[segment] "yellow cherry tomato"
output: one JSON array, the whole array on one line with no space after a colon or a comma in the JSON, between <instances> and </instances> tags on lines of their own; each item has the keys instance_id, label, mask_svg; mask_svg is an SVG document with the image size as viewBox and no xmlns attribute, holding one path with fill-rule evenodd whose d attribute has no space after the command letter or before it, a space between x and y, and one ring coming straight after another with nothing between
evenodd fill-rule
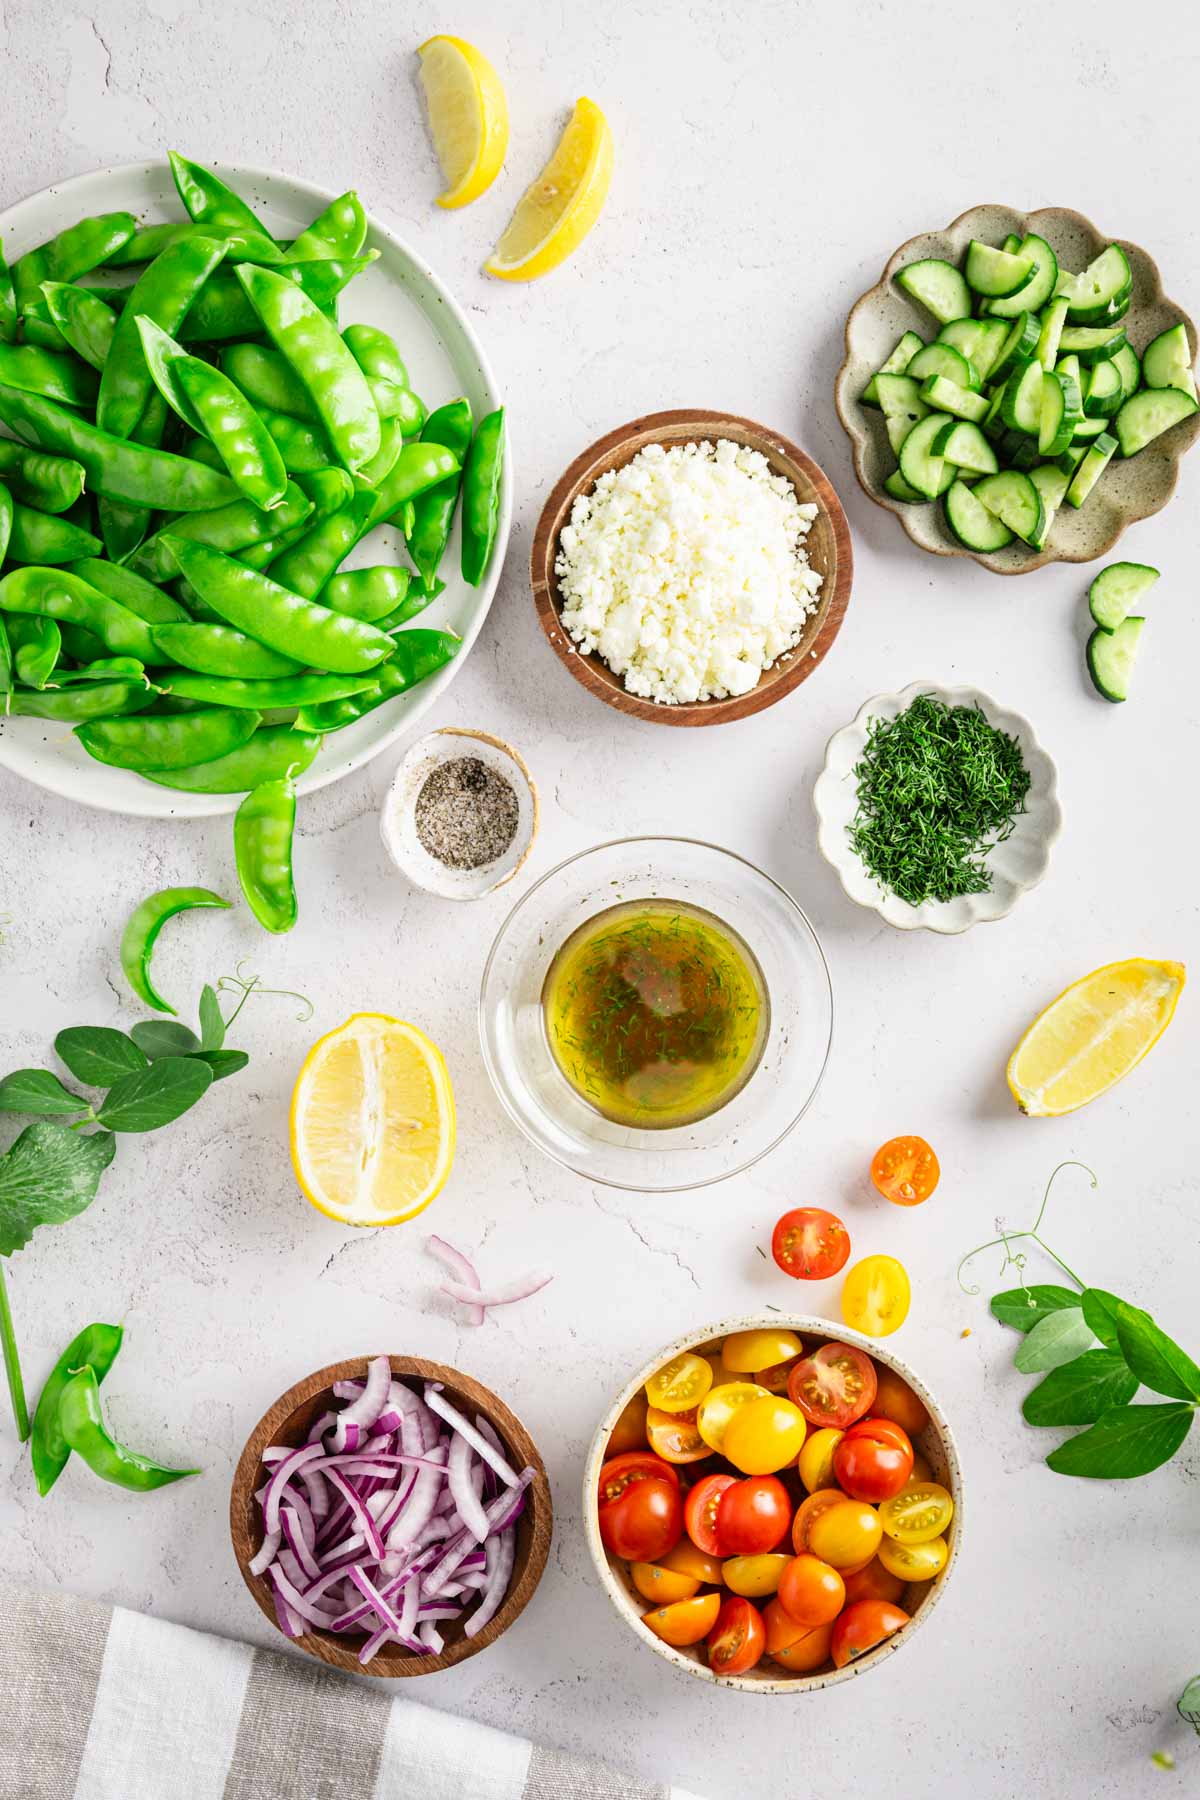
<instances>
[{"instance_id":1,"label":"yellow cherry tomato","mask_svg":"<svg viewBox=\"0 0 1200 1800\"><path fill-rule=\"evenodd\" d=\"M645 1384L647 1397L651 1407L670 1413L680 1413L695 1410L712 1385L712 1368L703 1358L691 1353L683 1353L655 1372Z\"/></svg>"},{"instance_id":2,"label":"yellow cherry tomato","mask_svg":"<svg viewBox=\"0 0 1200 1800\"><path fill-rule=\"evenodd\" d=\"M909 1545L927 1543L942 1535L953 1517L954 1507L952 1497L938 1482L910 1480L897 1494L884 1502L880 1509L882 1528L889 1538Z\"/></svg>"},{"instance_id":3,"label":"yellow cherry tomato","mask_svg":"<svg viewBox=\"0 0 1200 1800\"><path fill-rule=\"evenodd\" d=\"M880 1517L873 1506L847 1498L814 1515L807 1529L806 1543L812 1554L840 1571L858 1569L873 1558L880 1546L883 1530Z\"/></svg>"},{"instance_id":4,"label":"yellow cherry tomato","mask_svg":"<svg viewBox=\"0 0 1200 1800\"><path fill-rule=\"evenodd\" d=\"M723 1566L720 1560L702 1551L685 1535L657 1566L670 1571L695 1578L698 1584L721 1585L723 1580Z\"/></svg>"},{"instance_id":5,"label":"yellow cherry tomato","mask_svg":"<svg viewBox=\"0 0 1200 1800\"><path fill-rule=\"evenodd\" d=\"M799 1356L803 1348L800 1338L790 1331L779 1329L755 1329L731 1334L725 1339L722 1349L722 1360L729 1370L739 1373L752 1373Z\"/></svg>"},{"instance_id":6,"label":"yellow cherry tomato","mask_svg":"<svg viewBox=\"0 0 1200 1800\"><path fill-rule=\"evenodd\" d=\"M878 1554L879 1560L887 1571L907 1583L913 1583L931 1580L942 1571L948 1561L949 1548L945 1539L940 1536L921 1542L904 1542L885 1536L881 1542Z\"/></svg>"},{"instance_id":7,"label":"yellow cherry tomato","mask_svg":"<svg viewBox=\"0 0 1200 1800\"><path fill-rule=\"evenodd\" d=\"M845 1434L841 1431L830 1428L821 1428L809 1434L799 1454L798 1471L802 1484L810 1494L822 1489L830 1489L837 1485L833 1469L833 1454Z\"/></svg>"},{"instance_id":8,"label":"yellow cherry tomato","mask_svg":"<svg viewBox=\"0 0 1200 1800\"><path fill-rule=\"evenodd\" d=\"M725 1430L723 1453L731 1463L745 1475L773 1474L795 1460L805 1440L807 1423L799 1408L782 1396L768 1395L738 1408Z\"/></svg>"},{"instance_id":9,"label":"yellow cherry tomato","mask_svg":"<svg viewBox=\"0 0 1200 1800\"><path fill-rule=\"evenodd\" d=\"M713 1375L712 1387L716 1387L729 1382L734 1378L733 1372L728 1369L718 1354L704 1353L703 1358L709 1365Z\"/></svg>"},{"instance_id":10,"label":"yellow cherry tomato","mask_svg":"<svg viewBox=\"0 0 1200 1800\"><path fill-rule=\"evenodd\" d=\"M701 1401L697 1411L697 1429L701 1438L712 1449L722 1453L727 1428L736 1411L750 1403L770 1396L765 1388L747 1382L727 1382L710 1389Z\"/></svg>"},{"instance_id":11,"label":"yellow cherry tomato","mask_svg":"<svg viewBox=\"0 0 1200 1800\"><path fill-rule=\"evenodd\" d=\"M779 1553L761 1553L730 1558L723 1565L724 1584L735 1594L750 1598L762 1597L775 1593L784 1569L792 1559L787 1555Z\"/></svg>"},{"instance_id":12,"label":"yellow cherry tomato","mask_svg":"<svg viewBox=\"0 0 1200 1800\"><path fill-rule=\"evenodd\" d=\"M907 1272L897 1259L886 1255L874 1255L863 1259L854 1265L846 1276L841 1295L841 1308L844 1321L852 1328L874 1338L890 1335L902 1325L908 1313L911 1299L911 1289Z\"/></svg>"},{"instance_id":13,"label":"yellow cherry tomato","mask_svg":"<svg viewBox=\"0 0 1200 1800\"><path fill-rule=\"evenodd\" d=\"M711 1456L713 1452L700 1437L696 1427L696 1411L673 1414L651 1407L647 1411L645 1436L652 1450L666 1461L676 1464L688 1464Z\"/></svg>"},{"instance_id":14,"label":"yellow cherry tomato","mask_svg":"<svg viewBox=\"0 0 1200 1800\"><path fill-rule=\"evenodd\" d=\"M659 1565L635 1561L631 1566L631 1575L638 1593L656 1605L664 1605L691 1598L698 1590L701 1584L699 1577L669 1570Z\"/></svg>"}]
</instances>

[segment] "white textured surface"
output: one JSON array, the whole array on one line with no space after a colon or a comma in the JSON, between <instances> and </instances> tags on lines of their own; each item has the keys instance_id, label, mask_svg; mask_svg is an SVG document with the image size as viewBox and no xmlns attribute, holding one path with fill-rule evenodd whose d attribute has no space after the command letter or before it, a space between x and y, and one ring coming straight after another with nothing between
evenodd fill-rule
<instances>
[{"instance_id":1,"label":"white textured surface","mask_svg":"<svg viewBox=\"0 0 1200 1800\"><path fill-rule=\"evenodd\" d=\"M586 1187L527 1151L487 1090L474 1035L475 982L505 894L464 911L410 891L388 864L375 824L393 755L305 805L297 849L302 921L288 940L267 940L241 910L169 926L156 964L165 992L182 996L244 955L269 980L313 995L311 1026L269 1000L243 1014L253 1065L182 1124L122 1148L94 1209L13 1259L11 1278L31 1386L74 1330L93 1317L126 1319L128 1345L107 1390L114 1423L145 1449L203 1460L204 1480L135 1501L73 1469L41 1503L6 1431L0 1469L0 1563L6 1571L269 1642L231 1561L224 1510L233 1460L260 1410L304 1371L360 1349L419 1350L470 1369L512 1401L548 1456L559 1512L555 1551L538 1597L500 1647L419 1689L421 1699L674 1779L712 1800L811 1788L834 1800L895 1791L1006 1800L1045 1784L1074 1800L1192 1792L1200 1758L1171 1701L1200 1660L1194 1608L1200 1439L1172 1467L1128 1487L1060 1481L1039 1465L1051 1435L1022 1428L1011 1339L955 1287L954 1262L1001 1214L1024 1224L1056 1159L1081 1154L1102 1174L1097 1195L1068 1185L1050 1214L1051 1238L1080 1272L1143 1303L1196 1350L1196 996L1187 993L1168 1040L1110 1099L1061 1123L1020 1120L1001 1083L1005 1055L1032 1013L1075 975L1123 954L1195 956L1198 873L1187 785L1197 742L1196 457L1169 512L1130 530L1121 553L1162 567L1133 700L1115 709L1092 698L1081 663L1083 575L1056 568L1014 582L922 555L856 490L831 395L845 312L900 240L983 199L1071 205L1156 254L1169 292L1197 311L1200 279L1188 156L1200 27L1175 5L1068 12L964 3L938 31L915 6L537 6L341 4L102 4L88 11L9 0L0 18L0 201L100 163L165 149L273 165L363 196L415 242L471 312L508 395L522 486L508 568L483 637L433 723L480 725L525 751L546 805L530 872L609 834L670 828L724 841L792 886L822 932L838 988L835 1056L818 1102L789 1145L735 1186L653 1203ZM899 1253L914 1275L913 1313L896 1343L941 1398L960 1438L972 1500L972 1537L950 1595L907 1651L869 1678L796 1704L704 1690L636 1649L589 1575L576 1498L584 1445L620 1377L678 1331L793 1296L755 1252L782 1206L810 1200L841 1211L860 1251ZM627 417L679 404L726 407L778 426L823 463L848 507L859 567L836 651L809 684L763 716L715 731L670 732L592 704L546 651L525 586L530 530L549 485L578 449ZM830 733L870 695L923 675L976 684L1029 717L1059 766L1066 825L1047 880L1003 923L954 941L896 933L849 902L816 851L809 791ZM430 1222L497 1274L548 1259L559 1280L479 1333L460 1329L438 1298L417 1230L348 1236L295 1194L286 1151L285 1104L304 1048L358 1006L418 1019L445 1046L460 1101L460 1158ZM116 967L116 935L134 901L166 882L234 883L228 820L178 826L94 815L2 779L2 1066L41 1061L61 1025L135 1018ZM615 189L594 239L566 269L529 290L488 283L476 268L580 91L609 109L618 148ZM507 175L474 209L442 216L412 78L412 48L439 28L476 37L505 74L515 125ZM868 1155L885 1135L915 1128L935 1142L945 1171L937 1199L912 1214L872 1201L863 1184ZM1172 1776L1147 1761L1161 1745L1180 1760Z\"/></svg>"}]
</instances>

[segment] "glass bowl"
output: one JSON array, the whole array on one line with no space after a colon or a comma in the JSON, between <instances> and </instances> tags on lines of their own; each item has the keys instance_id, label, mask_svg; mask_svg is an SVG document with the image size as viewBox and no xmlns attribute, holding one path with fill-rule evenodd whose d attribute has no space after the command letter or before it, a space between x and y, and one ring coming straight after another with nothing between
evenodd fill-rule
<instances>
[{"instance_id":1,"label":"glass bowl","mask_svg":"<svg viewBox=\"0 0 1200 1800\"><path fill-rule=\"evenodd\" d=\"M831 1043L833 1008L829 970L818 939L804 912L786 890L742 857L703 842L682 838L641 837L596 846L561 863L531 888L507 916L494 942L483 973L479 1019L483 1059L497 1094L513 1122L543 1153L591 1181L641 1192L682 1192L744 1171L781 1142L810 1106L824 1072ZM589 918L619 904L652 899L677 901L713 914L749 946L765 978L771 1017L762 1056L749 1081L723 1106L706 1117L676 1127L643 1129L609 1120L584 1100L566 1080L551 1053L540 1004L547 971L564 940Z\"/></svg>"}]
</instances>

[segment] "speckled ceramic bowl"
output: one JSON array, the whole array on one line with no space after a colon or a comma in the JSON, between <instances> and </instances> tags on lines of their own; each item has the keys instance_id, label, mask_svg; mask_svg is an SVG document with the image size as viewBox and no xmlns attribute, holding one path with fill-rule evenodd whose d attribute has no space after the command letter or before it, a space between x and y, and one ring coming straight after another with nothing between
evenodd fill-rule
<instances>
[{"instance_id":1,"label":"speckled ceramic bowl","mask_svg":"<svg viewBox=\"0 0 1200 1800\"><path fill-rule=\"evenodd\" d=\"M876 696L865 703L852 722L829 739L824 767L814 787L813 799L818 821L818 846L852 900L879 913L887 923L901 930L927 929L945 935L959 934L979 922L999 919L1011 911L1022 894L1042 880L1048 868L1050 851L1062 828L1055 764L1038 742L1027 718L1001 708L989 696L971 687L946 688L930 681L918 681L898 693ZM1009 837L990 851L987 860L993 878L990 890L944 902L930 900L916 907L876 884L849 843L848 830L857 810L857 787L852 774L865 748L870 723L877 718L894 718L924 693L950 706L978 706L993 726L1017 738L1031 782L1024 810Z\"/></svg>"},{"instance_id":2,"label":"speckled ceramic bowl","mask_svg":"<svg viewBox=\"0 0 1200 1800\"><path fill-rule=\"evenodd\" d=\"M939 1403L897 1352L844 1326L807 1316L773 1312L727 1320L678 1338L655 1355L620 1391L601 1420L588 1453L583 1482L583 1517L589 1550L603 1588L638 1640L679 1669L714 1686L767 1694L808 1693L856 1678L877 1667L906 1645L930 1616L955 1569L961 1545L963 1514L963 1480L957 1447ZM718 1676L708 1668L700 1647L678 1648L667 1645L640 1622L649 1603L631 1587L623 1562L609 1556L600 1540L595 1495L609 1439L623 1409L661 1365L687 1350L713 1355L728 1334L751 1329L791 1329L803 1338L806 1349L832 1339L856 1346L908 1383L929 1412L929 1424L914 1444L930 1465L934 1479L949 1489L956 1510L948 1533L949 1559L936 1580L908 1587L900 1602L912 1615L908 1626L839 1670L830 1665L812 1674L790 1674L768 1659L742 1676Z\"/></svg>"},{"instance_id":3,"label":"speckled ceramic bowl","mask_svg":"<svg viewBox=\"0 0 1200 1800\"><path fill-rule=\"evenodd\" d=\"M1082 508L1060 507L1044 548L1038 553L1015 540L997 553L969 552L949 531L940 503L906 504L893 500L882 485L896 466L879 410L860 405L860 393L906 329L914 329L928 341L937 335L936 321L891 280L897 268L924 257L943 258L959 265L973 236L997 246L1008 233L1035 232L1046 239L1065 268L1078 273L1110 242L1120 242L1133 272L1132 304L1124 322L1138 354L1152 338L1175 323L1183 322L1195 357L1197 328L1180 307L1166 296L1153 258L1135 244L1103 234L1083 215L1065 208L1048 208L1027 214L1001 204L985 204L966 211L943 230L921 233L898 248L889 259L878 283L854 304L845 326L845 356L835 384L836 410L851 440L858 480L872 501L894 513L915 545L939 555L969 556L997 574L1023 574L1055 561L1086 562L1108 553L1129 525L1162 509L1175 491L1181 457L1200 435L1200 413L1180 422L1131 459L1114 459Z\"/></svg>"},{"instance_id":4,"label":"speckled ceramic bowl","mask_svg":"<svg viewBox=\"0 0 1200 1800\"><path fill-rule=\"evenodd\" d=\"M380 827L383 843L395 866L417 886L447 899L470 900L481 898L512 880L527 859L538 829L539 805L536 786L524 760L514 747L485 732L446 726L417 741L406 753L382 805ZM517 799L518 817L513 839L497 859L475 868L455 869L438 860L423 845L416 828L416 802L427 779L439 766L465 758L478 759L509 783Z\"/></svg>"}]
</instances>

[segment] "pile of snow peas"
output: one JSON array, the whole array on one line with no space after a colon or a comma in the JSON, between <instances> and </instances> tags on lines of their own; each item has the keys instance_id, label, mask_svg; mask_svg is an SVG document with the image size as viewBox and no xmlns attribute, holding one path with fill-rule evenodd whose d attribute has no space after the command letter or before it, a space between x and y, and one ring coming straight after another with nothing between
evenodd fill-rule
<instances>
[{"instance_id":1,"label":"pile of snow peas","mask_svg":"<svg viewBox=\"0 0 1200 1800\"><path fill-rule=\"evenodd\" d=\"M353 191L338 198L290 243L277 242L249 206L210 171L173 152L169 159L186 220L145 226L125 211L82 220L9 264L0 256L0 586L0 699L3 713L69 724L90 756L182 792L246 794L235 819L236 863L248 903L267 930L287 931L297 918L291 860L296 777L311 765L324 739L425 679L457 653L455 633L409 625L445 589L439 573L461 495L462 578L481 584L495 545L504 454L503 408L476 424L465 397L428 412L391 337L370 324L337 325L338 295L379 253L364 250L368 221ZM347 555L384 524L401 532L410 561L342 570Z\"/></svg>"}]
</instances>

